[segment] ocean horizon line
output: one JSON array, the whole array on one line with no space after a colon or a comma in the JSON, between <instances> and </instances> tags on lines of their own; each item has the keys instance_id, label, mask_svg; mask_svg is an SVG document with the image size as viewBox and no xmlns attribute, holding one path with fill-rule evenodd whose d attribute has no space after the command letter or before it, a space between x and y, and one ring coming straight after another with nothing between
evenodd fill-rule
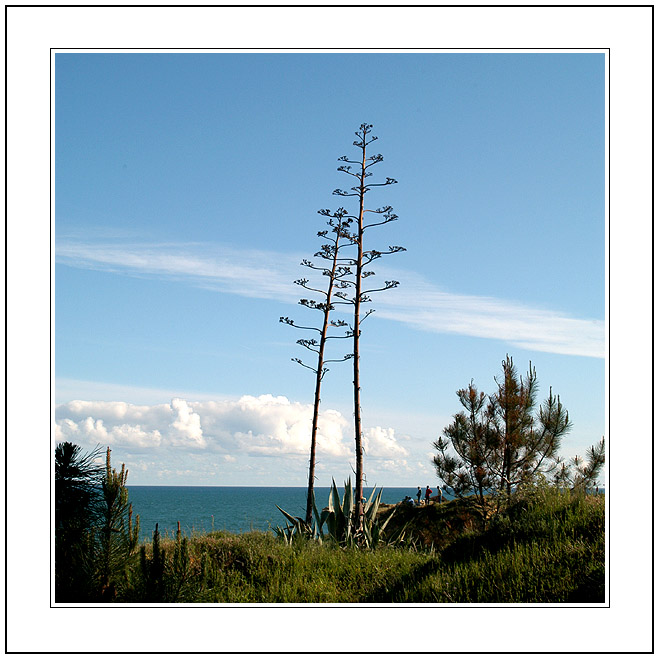
<instances>
[{"instance_id":1,"label":"ocean horizon line","mask_svg":"<svg viewBox=\"0 0 660 660\"><path fill-rule=\"evenodd\" d=\"M208 484L206 485L200 484L127 484L130 493L130 488L142 487L155 488L159 487L174 488L216 488L214 487L223 488L290 488L307 488L307 485L251 485L217 484ZM374 486L365 486L364 489L383 488L394 488L398 489L407 488L415 488L418 486L391 486L387 485L383 486L378 485ZM315 488L330 488L331 486L316 485ZM338 488L344 488L339 483L335 482Z\"/></svg>"}]
</instances>

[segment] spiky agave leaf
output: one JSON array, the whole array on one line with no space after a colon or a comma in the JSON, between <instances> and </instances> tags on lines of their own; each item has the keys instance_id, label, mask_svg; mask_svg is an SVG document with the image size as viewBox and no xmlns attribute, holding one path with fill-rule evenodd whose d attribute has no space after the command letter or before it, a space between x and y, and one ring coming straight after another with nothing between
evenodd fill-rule
<instances>
[{"instance_id":1,"label":"spiky agave leaf","mask_svg":"<svg viewBox=\"0 0 660 660\"><path fill-rule=\"evenodd\" d=\"M315 502L315 497L312 492L312 505L313 513L316 525L315 536L321 544L324 536L323 527L327 520L330 513L329 511L322 511L320 516Z\"/></svg>"},{"instance_id":2,"label":"spiky agave leaf","mask_svg":"<svg viewBox=\"0 0 660 660\"><path fill-rule=\"evenodd\" d=\"M298 526L300 522L305 522L300 518L292 515L288 513L281 508L277 505L276 506L280 511L294 526Z\"/></svg>"},{"instance_id":3,"label":"spiky agave leaf","mask_svg":"<svg viewBox=\"0 0 660 660\"><path fill-rule=\"evenodd\" d=\"M329 536L337 541L338 535L337 522L336 517L334 511L329 511L326 519L326 524Z\"/></svg>"},{"instance_id":4,"label":"spiky agave leaf","mask_svg":"<svg viewBox=\"0 0 660 660\"><path fill-rule=\"evenodd\" d=\"M375 485L365 505L364 510L365 514L365 518L368 518L370 510L373 505L373 502L374 496L376 492L377 487ZM382 489L381 487L381 491L382 493Z\"/></svg>"},{"instance_id":5,"label":"spiky agave leaf","mask_svg":"<svg viewBox=\"0 0 660 660\"><path fill-rule=\"evenodd\" d=\"M369 505L372 501L376 492L377 486L374 486L370 495L367 501L367 506L369 506Z\"/></svg>"},{"instance_id":6,"label":"spiky agave leaf","mask_svg":"<svg viewBox=\"0 0 660 660\"><path fill-rule=\"evenodd\" d=\"M337 510L341 510L341 502L335 482L333 477L332 484L329 496L329 502L328 506L330 511L336 512Z\"/></svg>"},{"instance_id":7,"label":"spiky agave leaf","mask_svg":"<svg viewBox=\"0 0 660 660\"><path fill-rule=\"evenodd\" d=\"M380 538L380 526L376 516L380 502L380 493L372 503L364 518L364 528L369 530L369 531L374 547L378 545Z\"/></svg>"},{"instance_id":8,"label":"spiky agave leaf","mask_svg":"<svg viewBox=\"0 0 660 660\"><path fill-rule=\"evenodd\" d=\"M380 530L383 531L394 516L397 510L398 506L398 505L393 508L393 509L389 515L385 520L385 521L380 524ZM409 523L404 524L404 529L406 528Z\"/></svg>"},{"instance_id":9,"label":"spiky agave leaf","mask_svg":"<svg viewBox=\"0 0 660 660\"><path fill-rule=\"evenodd\" d=\"M365 513L365 521L368 521L370 525L375 519L380 504L382 492L382 487L376 497L369 506L368 503L367 509Z\"/></svg>"},{"instance_id":10,"label":"spiky agave leaf","mask_svg":"<svg viewBox=\"0 0 660 660\"><path fill-rule=\"evenodd\" d=\"M321 531L322 525L318 510L316 506L314 493L312 493L312 510L316 526L318 531L322 533Z\"/></svg>"},{"instance_id":11,"label":"spiky agave leaf","mask_svg":"<svg viewBox=\"0 0 660 660\"><path fill-rule=\"evenodd\" d=\"M376 538L374 543L374 539L372 535L372 526L368 524L363 524L362 532L364 533L365 545L368 548L373 548L378 543L378 539Z\"/></svg>"},{"instance_id":12,"label":"spiky agave leaf","mask_svg":"<svg viewBox=\"0 0 660 660\"><path fill-rule=\"evenodd\" d=\"M333 539L338 540L339 534L338 517L335 508L339 506L339 499L335 483L333 478L328 500L328 514L326 520L326 524L328 531L328 533Z\"/></svg>"},{"instance_id":13,"label":"spiky agave leaf","mask_svg":"<svg viewBox=\"0 0 660 660\"><path fill-rule=\"evenodd\" d=\"M278 526L275 528L276 536L284 540L287 545L291 546L293 543L293 539L295 531L294 527L287 525L284 529Z\"/></svg>"},{"instance_id":14,"label":"spiky agave leaf","mask_svg":"<svg viewBox=\"0 0 660 660\"><path fill-rule=\"evenodd\" d=\"M293 531L308 538L313 538L313 530L302 518L294 516L288 513L276 505L276 506L285 517L292 523L293 527Z\"/></svg>"},{"instance_id":15,"label":"spiky agave leaf","mask_svg":"<svg viewBox=\"0 0 660 660\"><path fill-rule=\"evenodd\" d=\"M354 507L352 486L350 476L345 484L345 489L343 501L342 511L345 517L349 520L352 516Z\"/></svg>"},{"instance_id":16,"label":"spiky agave leaf","mask_svg":"<svg viewBox=\"0 0 660 660\"><path fill-rule=\"evenodd\" d=\"M335 536L338 541L345 537L347 519L343 512L341 499L339 495L337 487L333 478L333 484L331 492L332 503L331 507L334 512L335 522Z\"/></svg>"}]
</instances>

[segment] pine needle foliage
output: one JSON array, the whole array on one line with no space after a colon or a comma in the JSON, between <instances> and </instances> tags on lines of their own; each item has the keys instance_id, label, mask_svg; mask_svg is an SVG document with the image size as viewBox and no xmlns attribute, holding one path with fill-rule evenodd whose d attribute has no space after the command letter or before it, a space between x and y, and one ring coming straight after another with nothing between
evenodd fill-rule
<instances>
[{"instance_id":1,"label":"pine needle foliage","mask_svg":"<svg viewBox=\"0 0 660 660\"><path fill-rule=\"evenodd\" d=\"M586 461L581 457L577 455L570 460L568 464L564 462L560 464L553 478L554 483L560 487L567 488L572 491L584 491L596 489L598 486L598 479L605 464L605 440L603 436L600 441L588 449L586 457Z\"/></svg>"},{"instance_id":2,"label":"pine needle foliage","mask_svg":"<svg viewBox=\"0 0 660 660\"><path fill-rule=\"evenodd\" d=\"M538 388L536 373L531 364L525 376L519 377L512 358L508 356L502 363L502 377L496 380L497 390L489 396L477 390L473 382L456 393L464 410L454 415L453 422L444 429L434 447L439 453L433 459L437 474L451 494L457 497L465 497L475 493L482 507L484 522L488 514L487 497L496 494L510 498L513 491L544 475L553 473L558 469L560 443L571 427L568 412L550 387L548 397L536 409Z\"/></svg>"},{"instance_id":3,"label":"pine needle foliage","mask_svg":"<svg viewBox=\"0 0 660 660\"><path fill-rule=\"evenodd\" d=\"M165 550L161 546L161 540L160 533L158 529L158 523L156 523L152 539L152 546L151 557L147 557L146 547L144 545L140 547L141 590L142 594L148 594L148 600L155 602L165 602L165 571L166 561Z\"/></svg>"},{"instance_id":4,"label":"pine needle foliage","mask_svg":"<svg viewBox=\"0 0 660 660\"><path fill-rule=\"evenodd\" d=\"M116 596L116 584L118 576L124 573L128 562L138 543L139 531L139 515L136 520L136 525L132 524L132 507L128 500L128 490L126 486L128 471L123 463L120 472L111 467L111 450L108 446L106 453L106 467L102 482L101 519L99 558L100 573L99 578L104 599L111 600Z\"/></svg>"}]
</instances>

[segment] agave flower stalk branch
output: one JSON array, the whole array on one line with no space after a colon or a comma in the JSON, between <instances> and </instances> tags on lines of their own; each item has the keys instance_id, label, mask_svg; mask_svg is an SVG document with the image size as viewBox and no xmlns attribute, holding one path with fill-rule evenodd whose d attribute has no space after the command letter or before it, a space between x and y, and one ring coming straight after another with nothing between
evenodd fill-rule
<instances>
[{"instance_id":1,"label":"agave flower stalk branch","mask_svg":"<svg viewBox=\"0 0 660 660\"><path fill-rule=\"evenodd\" d=\"M340 253L343 241L350 238L348 230L351 221L346 219L346 210L340 208L334 214L325 208L318 213L329 218L328 224L332 229L318 232L319 237L326 238L331 234L331 242L324 244L315 256L329 262L327 266L320 267L308 260L303 260L302 265L320 273L329 279L325 291L309 285L309 280L302 278L294 282L305 289L325 296L322 301L302 299L298 302L303 306L321 311L324 315L320 328L312 328L308 326L297 326L289 317L281 317L280 321L294 327L312 330L318 333L320 339L299 339L296 343L317 354L317 362L316 367L309 366L296 357L292 360L313 371L316 375L308 479L308 488L305 524L311 526L313 517L316 452L321 396L321 383L328 370L326 364L332 362L341 362L351 359L352 353L339 359L326 359L325 350L328 339L342 339L348 337L329 335L329 329L346 325L344 321L332 321L329 316L335 308L333 304L333 295L337 286L337 277L344 277L350 273L350 267L340 264Z\"/></svg>"}]
</instances>

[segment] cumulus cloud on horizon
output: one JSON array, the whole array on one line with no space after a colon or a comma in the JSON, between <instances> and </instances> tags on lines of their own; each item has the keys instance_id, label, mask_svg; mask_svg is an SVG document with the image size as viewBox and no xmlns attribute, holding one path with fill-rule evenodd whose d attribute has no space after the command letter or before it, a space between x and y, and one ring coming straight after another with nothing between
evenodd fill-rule
<instances>
[{"instance_id":1,"label":"cumulus cloud on horizon","mask_svg":"<svg viewBox=\"0 0 660 660\"><path fill-rule=\"evenodd\" d=\"M381 268L383 277L400 280L402 285L378 301L378 315L427 332L448 333L500 340L525 349L553 353L601 358L605 356L605 322L600 319L577 319L556 311L493 297L451 293L413 272L395 271ZM57 242L56 257L58 263L74 267L111 271L133 276L159 277L185 280L195 286L253 298L271 299L293 304L300 298L300 289L292 282L300 276L300 256L266 251L243 250L215 244L211 253L209 246L189 244L88 243L70 240L61 240Z\"/></svg>"},{"instance_id":2,"label":"cumulus cloud on horizon","mask_svg":"<svg viewBox=\"0 0 660 660\"><path fill-rule=\"evenodd\" d=\"M303 458L308 456L311 431L312 405L289 401L286 397L267 394L255 397L247 395L235 400L191 402L175 397L169 404L139 405L121 402L87 401L75 400L55 407L55 442L68 441L86 447L101 444L148 456L166 452L170 455L206 455L219 462L232 463L242 456ZM353 453L352 427L339 411L324 410L320 413L317 452L320 460L350 459ZM397 439L394 429L376 427L365 429L365 453L372 458L391 460L403 466L409 452Z\"/></svg>"}]
</instances>

